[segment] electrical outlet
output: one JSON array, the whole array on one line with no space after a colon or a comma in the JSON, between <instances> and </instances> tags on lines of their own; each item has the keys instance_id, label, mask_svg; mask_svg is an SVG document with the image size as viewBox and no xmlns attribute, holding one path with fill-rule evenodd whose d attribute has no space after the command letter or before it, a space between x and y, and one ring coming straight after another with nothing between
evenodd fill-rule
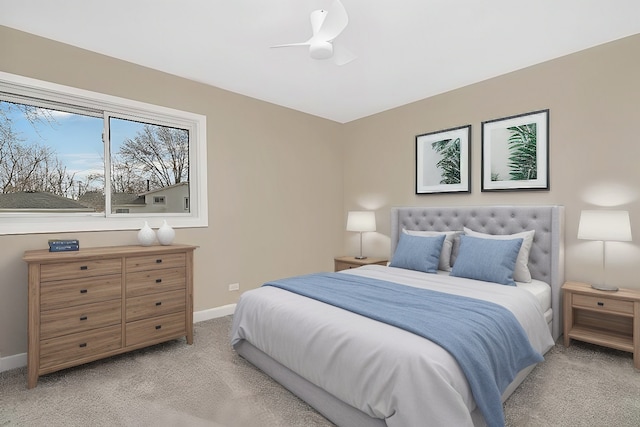
<instances>
[{"instance_id":1,"label":"electrical outlet","mask_svg":"<svg viewBox=\"0 0 640 427\"><path fill-rule=\"evenodd\" d=\"M229 284L228 286L228 290L231 291L235 291L239 290L240 285L238 284L240 283L236 283L232 284Z\"/></svg>"}]
</instances>

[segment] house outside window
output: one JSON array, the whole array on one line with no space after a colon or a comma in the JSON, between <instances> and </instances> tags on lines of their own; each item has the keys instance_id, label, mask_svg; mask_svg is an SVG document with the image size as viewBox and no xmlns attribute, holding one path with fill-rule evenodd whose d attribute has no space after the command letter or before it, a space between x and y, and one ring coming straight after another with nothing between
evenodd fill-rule
<instances>
[{"instance_id":1,"label":"house outside window","mask_svg":"<svg viewBox=\"0 0 640 427\"><path fill-rule=\"evenodd\" d=\"M43 232L138 229L142 220L159 223L168 218L174 227L206 226L206 120L204 116L53 84L0 72L0 234ZM182 202L185 197L193 200L187 210ZM169 203L169 195L174 193L176 203Z\"/></svg>"}]
</instances>

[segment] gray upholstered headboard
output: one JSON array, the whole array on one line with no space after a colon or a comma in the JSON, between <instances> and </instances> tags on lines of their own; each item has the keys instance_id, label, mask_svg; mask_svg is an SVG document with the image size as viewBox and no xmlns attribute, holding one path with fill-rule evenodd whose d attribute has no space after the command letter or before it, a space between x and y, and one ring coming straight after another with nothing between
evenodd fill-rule
<instances>
[{"instance_id":1,"label":"gray upholstered headboard","mask_svg":"<svg viewBox=\"0 0 640 427\"><path fill-rule=\"evenodd\" d=\"M438 231L461 230L465 227L488 234L511 234L528 230L536 230L530 253L529 266L532 277L550 284L552 291L552 306L553 312L552 333L555 340L562 334L562 320L561 287L564 282L564 206L463 206L461 207L395 207L391 209L391 257L395 251L400 234L403 228L410 230L429 230Z\"/></svg>"}]
</instances>

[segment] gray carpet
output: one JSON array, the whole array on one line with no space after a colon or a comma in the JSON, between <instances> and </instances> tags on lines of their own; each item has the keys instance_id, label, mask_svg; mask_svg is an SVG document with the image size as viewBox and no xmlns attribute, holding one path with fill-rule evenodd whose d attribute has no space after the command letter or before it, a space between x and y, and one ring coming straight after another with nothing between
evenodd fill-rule
<instances>
[{"instance_id":1,"label":"gray carpet","mask_svg":"<svg viewBox=\"0 0 640 427\"><path fill-rule=\"evenodd\" d=\"M182 339L41 377L36 389L26 390L26 368L0 373L0 426L224 426L229 427L276 426L333 426L330 422L233 352L229 345L230 316L196 324L194 346L188 346ZM631 354L577 343L566 349L559 344L547 354L545 363L536 368L505 404L507 426L640 426L640 373L634 372Z\"/></svg>"}]
</instances>

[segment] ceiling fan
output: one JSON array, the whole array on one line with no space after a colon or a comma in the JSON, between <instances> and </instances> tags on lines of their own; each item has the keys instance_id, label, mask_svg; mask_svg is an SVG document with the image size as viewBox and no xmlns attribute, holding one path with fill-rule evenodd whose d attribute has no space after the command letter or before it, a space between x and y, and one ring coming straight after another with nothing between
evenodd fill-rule
<instances>
[{"instance_id":1,"label":"ceiling fan","mask_svg":"<svg viewBox=\"0 0 640 427\"><path fill-rule=\"evenodd\" d=\"M348 16L345 8L339 0L334 0L328 9L321 9L313 11L310 16L310 20L312 29L312 37L305 42L277 45L271 48L277 48L299 46L309 46L309 53L311 58L321 60L331 58L338 65L344 65L356 58L354 54L342 46L334 43L334 39L345 29L348 23Z\"/></svg>"}]
</instances>

